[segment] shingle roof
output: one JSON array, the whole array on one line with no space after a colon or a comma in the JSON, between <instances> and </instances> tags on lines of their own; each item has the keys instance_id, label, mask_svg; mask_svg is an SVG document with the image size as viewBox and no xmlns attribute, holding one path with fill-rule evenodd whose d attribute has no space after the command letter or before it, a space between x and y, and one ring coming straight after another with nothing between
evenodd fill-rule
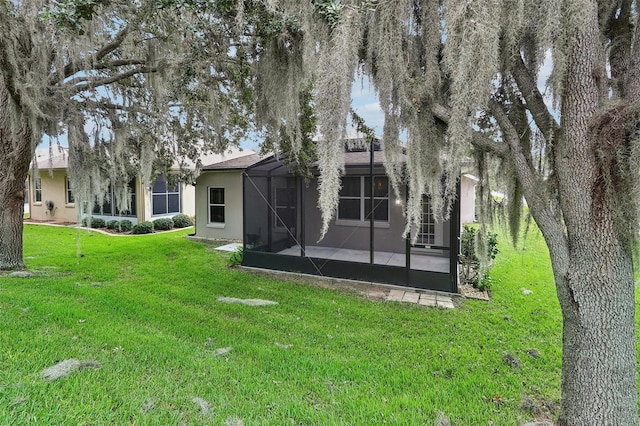
<instances>
[{"instance_id":1,"label":"shingle roof","mask_svg":"<svg viewBox=\"0 0 640 426\"><path fill-rule=\"evenodd\" d=\"M243 156L230 159L225 161L219 162L202 167L202 171L229 170L242 170L247 168L257 163L266 157L252 152L252 153Z\"/></svg>"},{"instance_id":2,"label":"shingle roof","mask_svg":"<svg viewBox=\"0 0 640 426\"><path fill-rule=\"evenodd\" d=\"M53 148L51 155L48 150L44 150L36 151L34 161L36 161L38 169L66 169L68 166L68 148Z\"/></svg>"}]
</instances>

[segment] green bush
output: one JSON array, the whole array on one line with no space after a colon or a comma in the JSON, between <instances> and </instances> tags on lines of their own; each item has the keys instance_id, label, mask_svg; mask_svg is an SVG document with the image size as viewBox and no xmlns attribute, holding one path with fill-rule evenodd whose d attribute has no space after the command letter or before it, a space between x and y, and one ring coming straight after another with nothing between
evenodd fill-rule
<instances>
[{"instance_id":1,"label":"green bush","mask_svg":"<svg viewBox=\"0 0 640 426\"><path fill-rule=\"evenodd\" d=\"M239 247L236 251L232 253L227 263L229 267L233 267L241 265L243 260L243 248Z\"/></svg>"},{"instance_id":2,"label":"green bush","mask_svg":"<svg viewBox=\"0 0 640 426\"><path fill-rule=\"evenodd\" d=\"M486 274L488 268L499 252L497 238L497 234L493 233L488 233L484 236L480 234L476 228L471 226L465 225L461 236L460 257L461 271L460 276L462 284L470 284L474 287L482 291L486 290L490 287L491 281ZM487 252L483 254L478 248L484 245ZM481 260L480 256L484 257Z\"/></svg>"},{"instance_id":3,"label":"green bush","mask_svg":"<svg viewBox=\"0 0 640 426\"><path fill-rule=\"evenodd\" d=\"M169 230L173 228L174 226L174 221L170 218L160 218L153 221L153 225L155 230Z\"/></svg>"},{"instance_id":4,"label":"green bush","mask_svg":"<svg viewBox=\"0 0 640 426\"><path fill-rule=\"evenodd\" d=\"M107 229L116 230L119 226L119 222L116 220L111 220L106 223L106 225Z\"/></svg>"},{"instance_id":5,"label":"green bush","mask_svg":"<svg viewBox=\"0 0 640 426\"><path fill-rule=\"evenodd\" d=\"M188 227L193 225L193 222L190 217L184 214L178 214L172 218L173 222L173 226L177 228L183 228Z\"/></svg>"},{"instance_id":6,"label":"green bush","mask_svg":"<svg viewBox=\"0 0 640 426\"><path fill-rule=\"evenodd\" d=\"M142 221L144 222L140 222L133 226L132 231L133 234L148 234L153 232L154 228L154 226L152 222L146 221Z\"/></svg>"},{"instance_id":7,"label":"green bush","mask_svg":"<svg viewBox=\"0 0 640 426\"><path fill-rule=\"evenodd\" d=\"M120 221L119 224L117 231L120 232L128 232L132 230L133 226L132 222L129 220L125 220L127 219Z\"/></svg>"},{"instance_id":8,"label":"green bush","mask_svg":"<svg viewBox=\"0 0 640 426\"><path fill-rule=\"evenodd\" d=\"M95 228L102 228L106 227L106 223L104 219L93 217L91 217L90 222L88 217L86 217L82 219L82 226L86 227Z\"/></svg>"}]
</instances>

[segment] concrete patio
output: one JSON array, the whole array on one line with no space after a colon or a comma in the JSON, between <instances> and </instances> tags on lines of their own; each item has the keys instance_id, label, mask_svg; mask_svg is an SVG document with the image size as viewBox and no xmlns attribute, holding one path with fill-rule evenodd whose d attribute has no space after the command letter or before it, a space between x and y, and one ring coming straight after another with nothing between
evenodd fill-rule
<instances>
[{"instance_id":1,"label":"concrete patio","mask_svg":"<svg viewBox=\"0 0 640 426\"><path fill-rule=\"evenodd\" d=\"M357 250L342 248L315 246L307 246L305 251L307 257L364 263L369 263L370 259L370 253L366 250ZM410 260L411 269L417 270L449 273L449 258L419 253L412 253ZM406 255L403 253L379 252L374 252L374 263L378 264L405 267ZM300 246L297 245L281 251L277 254L296 256L300 256Z\"/></svg>"},{"instance_id":2,"label":"concrete patio","mask_svg":"<svg viewBox=\"0 0 640 426\"><path fill-rule=\"evenodd\" d=\"M386 297L386 301L393 301L417 304L432 307L438 307L448 309L454 309L455 307L452 296L435 293L420 293L412 291L399 289L391 289Z\"/></svg>"}]
</instances>

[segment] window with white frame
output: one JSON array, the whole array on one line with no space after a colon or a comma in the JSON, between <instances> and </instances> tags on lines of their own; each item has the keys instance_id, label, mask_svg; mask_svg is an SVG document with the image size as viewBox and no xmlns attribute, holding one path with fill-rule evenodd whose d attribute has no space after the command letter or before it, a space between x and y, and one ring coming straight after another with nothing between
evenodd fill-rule
<instances>
[{"instance_id":1,"label":"window with white frame","mask_svg":"<svg viewBox=\"0 0 640 426\"><path fill-rule=\"evenodd\" d=\"M208 223L225 223L225 192L224 188L208 187Z\"/></svg>"},{"instance_id":2,"label":"window with white frame","mask_svg":"<svg viewBox=\"0 0 640 426\"><path fill-rule=\"evenodd\" d=\"M342 187L339 194L338 220L366 221L370 219L371 210L371 181L369 177L361 176L356 177L343 177L342 182ZM374 176L374 186L373 190L374 200L374 221L385 222L389 222L389 189L388 178L385 176Z\"/></svg>"},{"instance_id":3,"label":"window with white frame","mask_svg":"<svg viewBox=\"0 0 640 426\"><path fill-rule=\"evenodd\" d=\"M152 187L152 214L157 215L175 213L181 213L181 189L178 179L173 179L171 184L165 176L158 176L155 180Z\"/></svg>"},{"instance_id":4,"label":"window with white frame","mask_svg":"<svg viewBox=\"0 0 640 426\"><path fill-rule=\"evenodd\" d=\"M416 245L432 245L436 244L436 225L429 196L423 196L422 201L421 223L419 224L416 240Z\"/></svg>"},{"instance_id":5,"label":"window with white frame","mask_svg":"<svg viewBox=\"0 0 640 426\"><path fill-rule=\"evenodd\" d=\"M42 183L40 177L35 177L34 180L33 190L34 194L33 195L35 204L36 203L41 203L42 201Z\"/></svg>"},{"instance_id":6,"label":"window with white frame","mask_svg":"<svg viewBox=\"0 0 640 426\"><path fill-rule=\"evenodd\" d=\"M74 195L71 186L69 177L67 175L66 180L66 193L65 200L66 204L74 204L75 202Z\"/></svg>"}]
</instances>

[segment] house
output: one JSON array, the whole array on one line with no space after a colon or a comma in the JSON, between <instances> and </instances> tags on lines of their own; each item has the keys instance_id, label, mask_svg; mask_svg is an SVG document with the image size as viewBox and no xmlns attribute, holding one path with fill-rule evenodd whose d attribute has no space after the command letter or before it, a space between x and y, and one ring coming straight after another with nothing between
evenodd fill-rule
<instances>
[{"instance_id":1,"label":"house","mask_svg":"<svg viewBox=\"0 0 640 426\"><path fill-rule=\"evenodd\" d=\"M94 206L92 216L108 220L128 219L135 223L143 221L150 221L163 217L171 217L181 213L191 216L195 216L195 186L190 182L171 182L166 176L158 175L150 187L143 186L140 176L133 176L128 184L131 197L130 210L120 212L114 202L115 196L112 187L102 206ZM78 219L78 207L75 202L73 187L68 174L68 148L62 148L50 156L48 152L37 152L36 157L38 173L34 175L31 170L28 178L30 219L44 221L77 223ZM212 164L234 158L249 155L254 152L233 148L223 154L210 154L201 159L206 164ZM179 169L177 165L172 171L178 173Z\"/></svg>"},{"instance_id":2,"label":"house","mask_svg":"<svg viewBox=\"0 0 640 426\"><path fill-rule=\"evenodd\" d=\"M195 194L195 236L200 238L236 241L243 241L243 200L242 196L243 188L243 173L249 167L261 161L264 157L247 150L250 154L220 162L209 164L203 167L200 176L196 179Z\"/></svg>"},{"instance_id":3,"label":"house","mask_svg":"<svg viewBox=\"0 0 640 426\"><path fill-rule=\"evenodd\" d=\"M392 191L384 169L384 155L377 140L372 143L374 150L352 149L345 153L346 173L343 177L338 210L324 238L320 241L321 215L318 206L318 180L313 178L308 182L292 173L289 166L273 155L259 160L257 156L242 163L233 160L208 166L197 182L196 189L197 218L196 236L239 239L243 241L243 265L254 267L398 285L451 292L457 292L457 266L461 211L465 211L465 217L474 219L474 198L455 203L450 220L440 223L435 222L428 197L423 199L423 221L411 234L416 237L416 244L402 237L405 226L405 192L398 197ZM474 195L475 180L462 176L459 191Z\"/></svg>"}]
</instances>

